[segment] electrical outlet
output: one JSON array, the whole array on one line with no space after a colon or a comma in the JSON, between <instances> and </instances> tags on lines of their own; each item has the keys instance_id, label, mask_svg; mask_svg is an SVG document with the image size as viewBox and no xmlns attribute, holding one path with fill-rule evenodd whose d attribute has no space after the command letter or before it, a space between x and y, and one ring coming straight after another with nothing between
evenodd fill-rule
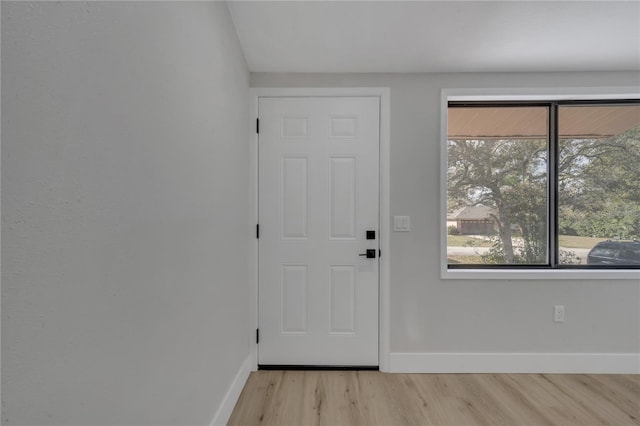
<instances>
[{"instance_id":1,"label":"electrical outlet","mask_svg":"<svg viewBox=\"0 0 640 426\"><path fill-rule=\"evenodd\" d=\"M565 322L565 306L563 305L555 305L554 308L554 322Z\"/></svg>"}]
</instances>

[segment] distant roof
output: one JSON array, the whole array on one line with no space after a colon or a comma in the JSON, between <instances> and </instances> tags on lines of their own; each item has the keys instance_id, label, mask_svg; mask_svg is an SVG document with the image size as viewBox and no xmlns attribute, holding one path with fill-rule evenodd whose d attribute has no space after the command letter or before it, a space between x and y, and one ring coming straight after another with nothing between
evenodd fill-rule
<instances>
[{"instance_id":1,"label":"distant roof","mask_svg":"<svg viewBox=\"0 0 640 426\"><path fill-rule=\"evenodd\" d=\"M447 220L481 220L490 219L492 214L496 213L495 209L487 206L477 205L479 206L469 206L457 209L447 215Z\"/></svg>"}]
</instances>

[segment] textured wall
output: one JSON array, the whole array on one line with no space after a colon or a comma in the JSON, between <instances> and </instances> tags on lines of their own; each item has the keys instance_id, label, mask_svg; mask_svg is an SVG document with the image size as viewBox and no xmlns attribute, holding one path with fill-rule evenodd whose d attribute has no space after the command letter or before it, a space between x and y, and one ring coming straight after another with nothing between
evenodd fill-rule
<instances>
[{"instance_id":1,"label":"textured wall","mask_svg":"<svg viewBox=\"0 0 640 426\"><path fill-rule=\"evenodd\" d=\"M391 233L391 351L424 353L445 352L602 352L640 353L640 280L607 281L603 280L440 280L440 156L439 152L441 88L552 87L638 86L640 74L636 72L613 73L567 73L407 74L283 74L251 73L251 87L297 87L382 86L391 88L391 215L410 215L411 233ZM562 324L552 322L553 304L565 304L568 320Z\"/></svg>"},{"instance_id":2,"label":"textured wall","mask_svg":"<svg viewBox=\"0 0 640 426\"><path fill-rule=\"evenodd\" d=\"M251 234L248 224L248 72L228 11L224 2L40 2L2 2L2 424L16 425L208 425L250 348L247 335L248 287L247 259Z\"/></svg>"}]
</instances>

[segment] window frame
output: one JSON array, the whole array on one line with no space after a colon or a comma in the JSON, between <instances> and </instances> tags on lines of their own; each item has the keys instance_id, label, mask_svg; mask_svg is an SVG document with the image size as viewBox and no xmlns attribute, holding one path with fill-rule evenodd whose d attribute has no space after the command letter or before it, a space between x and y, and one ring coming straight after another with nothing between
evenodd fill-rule
<instances>
[{"instance_id":1,"label":"window frame","mask_svg":"<svg viewBox=\"0 0 640 426\"><path fill-rule=\"evenodd\" d=\"M446 279L557 279L640 279L640 267L632 266L622 268L618 266L574 265L562 265L558 263L557 185L556 181L558 132L557 127L558 110L560 106L575 105L605 105L637 103L640 101L640 87L619 87L615 88L521 89L441 89L441 135L440 142L441 166L441 218L440 223L441 257L441 278ZM449 267L447 259L447 230L446 226L448 181L447 176L448 159L447 150L448 131L447 120L450 103L457 107L470 106L474 107L489 106L539 106L548 107L548 131L547 198L548 220L547 234L548 248L548 263L539 265L482 265Z\"/></svg>"}]
</instances>

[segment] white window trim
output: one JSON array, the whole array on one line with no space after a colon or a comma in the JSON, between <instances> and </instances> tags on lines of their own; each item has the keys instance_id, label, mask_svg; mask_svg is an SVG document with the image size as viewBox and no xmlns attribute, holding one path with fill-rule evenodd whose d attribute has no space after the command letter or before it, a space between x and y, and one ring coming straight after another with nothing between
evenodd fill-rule
<instances>
[{"instance_id":1,"label":"white window trim","mask_svg":"<svg viewBox=\"0 0 640 426\"><path fill-rule=\"evenodd\" d=\"M599 100L616 99L640 99L640 86L633 87L599 87L549 88L442 88L441 93L441 115L439 148L440 152L440 251L441 279L569 279L626 280L640 280L640 270L568 269L448 269L447 258L446 200L447 188L447 152L446 148L448 101L535 101L546 100L550 101L595 99Z\"/></svg>"}]
</instances>

